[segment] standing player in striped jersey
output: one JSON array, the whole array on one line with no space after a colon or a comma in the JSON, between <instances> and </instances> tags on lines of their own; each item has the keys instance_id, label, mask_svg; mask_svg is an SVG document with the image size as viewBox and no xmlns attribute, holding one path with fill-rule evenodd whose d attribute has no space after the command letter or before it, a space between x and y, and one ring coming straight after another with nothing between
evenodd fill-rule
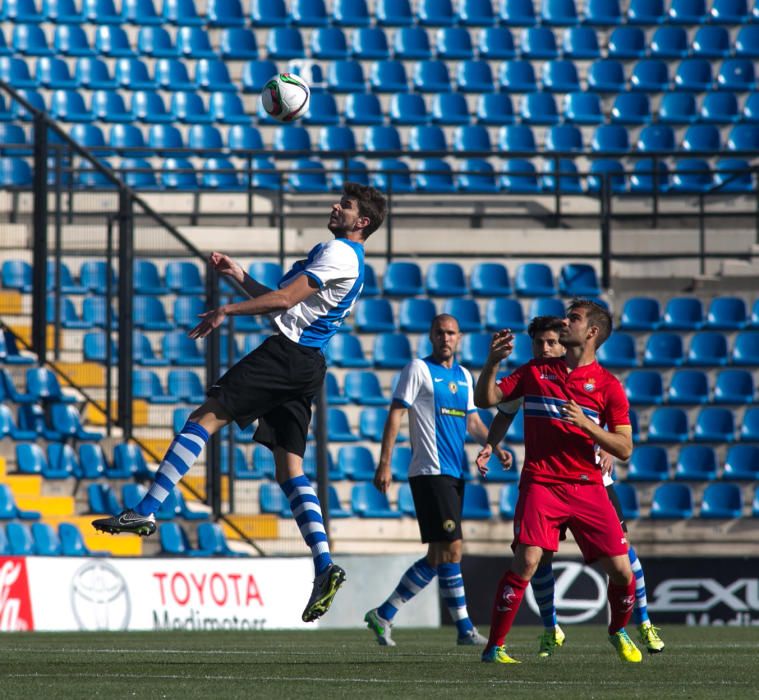
<instances>
[{"instance_id":1,"label":"standing player in striped jersey","mask_svg":"<svg viewBox=\"0 0 759 700\"><path fill-rule=\"evenodd\" d=\"M415 359L402 369L384 429L380 458L373 482L380 491L386 492L392 480L390 461L403 415L408 411L412 454L409 470L409 480L423 544L428 543L428 553L408 569L390 596L382 605L367 612L364 619L380 645L396 646L391 636L392 621L400 608L438 576L442 596L457 627L457 643L463 645L483 645L487 640L477 632L468 616L463 579L461 574L462 542L461 518L464 488L463 471L466 467L465 439L467 430L481 445L486 441L487 429L476 411L473 401L473 382L471 373L453 360L462 335L457 320L450 315L442 314L433 319L430 330L433 353L424 359ZM498 454L502 461L511 456L498 448Z\"/></svg>"},{"instance_id":2,"label":"standing player in striped jersey","mask_svg":"<svg viewBox=\"0 0 759 700\"><path fill-rule=\"evenodd\" d=\"M627 554L628 542L603 486L601 473L596 463L599 449L626 461L632 452L632 435L627 398L618 380L596 362L596 350L611 334L612 320L606 309L590 300L572 300L559 336L566 351L565 357L533 359L496 384L499 362L512 351L513 336L508 330L496 333L475 391L475 404L485 407L524 397L525 435L525 458L514 522L513 561L497 586L492 615L490 636L481 661L495 663L518 663L505 652L504 644L528 584L539 565L545 551L556 552L562 526L570 528L587 563L598 561L609 576L608 596L611 612L608 638L622 661L640 663L642 655L625 631L635 601L635 581Z\"/></svg>"},{"instance_id":3,"label":"standing player in striped jersey","mask_svg":"<svg viewBox=\"0 0 759 700\"><path fill-rule=\"evenodd\" d=\"M552 655L556 649L564 644L565 634L558 624L555 603L555 581L552 565L553 553L546 550L531 581L534 594L544 626L544 631L540 638L539 656L544 658ZM651 654L663 651L664 643L649 618L647 611L647 598L643 568L633 545L629 544L628 555L636 581L635 600L633 619L638 628L640 640ZM561 318L553 316L540 316L532 319L527 330L532 342L532 352L535 359L561 357L565 354L565 348L560 342L560 333L563 323ZM511 402L499 404L497 408L498 412L489 429L488 443L479 453L476 461L480 472L485 475L488 469L487 464L494 449L503 439L523 402L521 398ZM619 499L614 489L612 476L613 459L603 451L599 451L599 464L607 494L616 512L623 530L627 534L627 528Z\"/></svg>"},{"instance_id":4,"label":"standing player in striped jersey","mask_svg":"<svg viewBox=\"0 0 759 700\"><path fill-rule=\"evenodd\" d=\"M193 412L170 446L145 497L132 510L92 522L95 529L111 533L130 532L148 536L156 530L154 515L175 485L192 466L211 435L235 421L242 429L259 420L254 439L273 450L278 483L288 498L295 520L314 558L315 578L312 593L301 618L308 623L325 614L345 577L344 570L332 562L318 498L302 468L313 399L323 383L326 369L323 349L353 307L362 290L364 275L364 243L384 220L386 205L384 197L374 188L346 182L340 202L333 204L328 226L335 240L318 244L282 278L274 291L250 278L240 265L221 253L212 253L210 263L218 272L240 282L252 299L228 304L201 314L203 320L189 332L190 338L205 338L229 316L269 314L275 333L210 387L207 401Z\"/></svg>"}]
</instances>

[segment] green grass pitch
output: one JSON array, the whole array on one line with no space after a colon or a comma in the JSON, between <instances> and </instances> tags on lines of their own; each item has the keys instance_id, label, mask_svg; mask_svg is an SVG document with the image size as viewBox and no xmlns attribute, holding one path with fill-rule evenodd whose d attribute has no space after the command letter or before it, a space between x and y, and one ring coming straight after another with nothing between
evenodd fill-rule
<instances>
[{"instance_id":1,"label":"green grass pitch","mask_svg":"<svg viewBox=\"0 0 759 700\"><path fill-rule=\"evenodd\" d=\"M488 665L479 662L479 649L455 646L452 627L436 630L394 630L397 648L379 648L368 631L161 633L17 633L0 635L0 698L84 699L95 698L179 698L183 700L241 698L442 698L602 698L663 700L667 698L747 698L759 696L759 635L756 628L705 627L674 627L661 631L667 646L662 655L644 655L643 664L624 664L618 660L601 627L569 627L567 645L547 661L536 658L538 627L514 628L508 650L523 663L519 665Z\"/></svg>"}]
</instances>

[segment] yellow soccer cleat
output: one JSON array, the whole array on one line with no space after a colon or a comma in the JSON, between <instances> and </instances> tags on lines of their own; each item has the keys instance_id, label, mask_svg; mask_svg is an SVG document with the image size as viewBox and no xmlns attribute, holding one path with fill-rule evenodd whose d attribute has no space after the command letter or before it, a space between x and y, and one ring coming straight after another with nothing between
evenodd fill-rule
<instances>
[{"instance_id":1,"label":"yellow soccer cleat","mask_svg":"<svg viewBox=\"0 0 759 700\"><path fill-rule=\"evenodd\" d=\"M638 626L639 637L641 642L650 654L658 653L662 652L665 646L658 633L659 629L653 626L651 622L648 620Z\"/></svg>"},{"instance_id":2,"label":"yellow soccer cleat","mask_svg":"<svg viewBox=\"0 0 759 700\"><path fill-rule=\"evenodd\" d=\"M557 648L563 646L566 636L562 629L557 625L553 628L544 630L540 638L539 655L540 658L546 658L551 656Z\"/></svg>"},{"instance_id":3,"label":"yellow soccer cleat","mask_svg":"<svg viewBox=\"0 0 759 700\"><path fill-rule=\"evenodd\" d=\"M522 663L507 654L504 646L497 646L495 647L488 647L482 652L481 661L485 663L514 664Z\"/></svg>"},{"instance_id":4,"label":"yellow soccer cleat","mask_svg":"<svg viewBox=\"0 0 759 700\"><path fill-rule=\"evenodd\" d=\"M642 654L628 635L625 629L622 629L617 632L609 636L609 641L616 649L619 657L623 662L639 663L642 659Z\"/></svg>"}]
</instances>

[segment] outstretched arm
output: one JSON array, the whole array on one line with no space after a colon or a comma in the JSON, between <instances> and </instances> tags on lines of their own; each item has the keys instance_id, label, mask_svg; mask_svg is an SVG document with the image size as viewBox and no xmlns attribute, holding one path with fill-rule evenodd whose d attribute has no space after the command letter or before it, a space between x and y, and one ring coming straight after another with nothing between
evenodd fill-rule
<instances>
[{"instance_id":1,"label":"outstretched arm","mask_svg":"<svg viewBox=\"0 0 759 700\"><path fill-rule=\"evenodd\" d=\"M210 264L218 273L229 277L236 280L245 290L251 298L255 298L264 294L273 291L269 287L260 283L255 280L243 269L241 265L225 254L217 252L213 252L209 259Z\"/></svg>"}]
</instances>

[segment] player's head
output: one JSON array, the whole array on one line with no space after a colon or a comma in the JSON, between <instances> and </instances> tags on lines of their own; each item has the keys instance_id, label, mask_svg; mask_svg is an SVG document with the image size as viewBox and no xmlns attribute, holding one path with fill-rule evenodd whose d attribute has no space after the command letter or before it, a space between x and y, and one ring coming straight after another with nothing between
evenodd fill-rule
<instances>
[{"instance_id":1,"label":"player's head","mask_svg":"<svg viewBox=\"0 0 759 700\"><path fill-rule=\"evenodd\" d=\"M343 192L340 202L333 204L328 226L329 230L337 236L343 236L353 232L361 232L364 240L380 227L385 217L386 209L386 201L383 195L375 188L351 182L346 182L343 187Z\"/></svg>"},{"instance_id":2,"label":"player's head","mask_svg":"<svg viewBox=\"0 0 759 700\"><path fill-rule=\"evenodd\" d=\"M584 299L573 299L568 306L566 318L560 336L561 342L565 347L582 346L589 342L593 342L593 347L597 350L610 335L612 328L612 319L609 311L596 302Z\"/></svg>"},{"instance_id":3,"label":"player's head","mask_svg":"<svg viewBox=\"0 0 759 700\"><path fill-rule=\"evenodd\" d=\"M535 359L544 359L558 357L562 357L565 353L565 349L559 340L560 332L564 325L563 319L556 316L537 316L532 319L528 327L527 331L532 343L532 354Z\"/></svg>"},{"instance_id":4,"label":"player's head","mask_svg":"<svg viewBox=\"0 0 759 700\"><path fill-rule=\"evenodd\" d=\"M433 350L432 354L435 360L439 362L443 362L451 359L455 354L458 348L461 338L461 334L458 322L456 318L448 314L439 314L433 318L430 329L429 335Z\"/></svg>"}]
</instances>

